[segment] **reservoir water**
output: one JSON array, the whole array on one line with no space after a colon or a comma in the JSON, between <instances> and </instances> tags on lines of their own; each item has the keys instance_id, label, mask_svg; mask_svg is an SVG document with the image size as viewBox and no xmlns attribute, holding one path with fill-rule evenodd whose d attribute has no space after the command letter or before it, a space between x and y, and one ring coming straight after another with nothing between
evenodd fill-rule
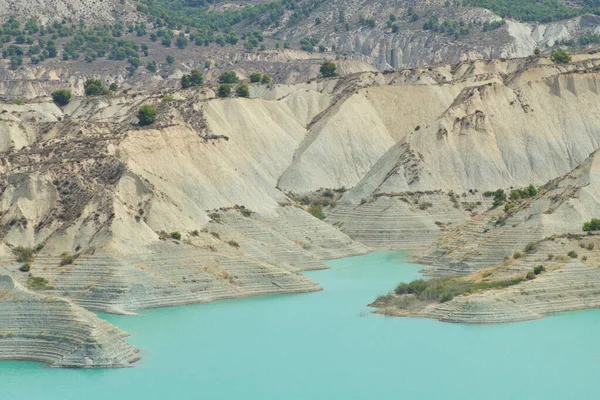
<instances>
[{"instance_id":1,"label":"reservoir water","mask_svg":"<svg viewBox=\"0 0 600 400\"><path fill-rule=\"evenodd\" d=\"M0 362L0 400L152 400L156 399L265 400L366 400L385 399L510 400L593 399L600 393L600 309L554 315L537 321L498 325L454 325L431 320L395 318L372 315L365 305L403 280L408 281L417 277L420 266L407 263L402 252L377 252L369 255L330 261L331 270L306 273L322 285L324 292L264 297L174 308L142 311L139 317L101 315L131 334L130 342L142 350L143 360L133 368L113 370L69 370L51 369L39 363Z\"/></svg>"}]
</instances>

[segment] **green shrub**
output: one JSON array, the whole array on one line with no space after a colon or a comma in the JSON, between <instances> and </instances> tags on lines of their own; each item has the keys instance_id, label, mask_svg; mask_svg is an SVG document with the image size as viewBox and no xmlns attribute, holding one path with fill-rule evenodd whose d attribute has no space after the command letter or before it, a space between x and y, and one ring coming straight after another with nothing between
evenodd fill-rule
<instances>
[{"instance_id":1,"label":"green shrub","mask_svg":"<svg viewBox=\"0 0 600 400\"><path fill-rule=\"evenodd\" d=\"M168 55L167 57L166 55L166 60L167 64L171 65L173 64L175 60L173 56L172 55Z\"/></svg>"},{"instance_id":2,"label":"green shrub","mask_svg":"<svg viewBox=\"0 0 600 400\"><path fill-rule=\"evenodd\" d=\"M561 64L565 64L570 62L571 61L571 57L566 51L558 49L559 50L553 50L551 54L551 58L554 63Z\"/></svg>"},{"instance_id":3,"label":"green shrub","mask_svg":"<svg viewBox=\"0 0 600 400\"><path fill-rule=\"evenodd\" d=\"M516 259L518 259L522 257L522 254L520 252L516 252L513 254L513 258Z\"/></svg>"},{"instance_id":4,"label":"green shrub","mask_svg":"<svg viewBox=\"0 0 600 400\"><path fill-rule=\"evenodd\" d=\"M541 274L544 270L545 272L545 267L542 265L540 265L533 268L533 270L534 274L537 275Z\"/></svg>"},{"instance_id":5,"label":"green shrub","mask_svg":"<svg viewBox=\"0 0 600 400\"><path fill-rule=\"evenodd\" d=\"M239 82L239 79L234 71L225 71L220 74L218 81L221 84L235 84Z\"/></svg>"},{"instance_id":6,"label":"green shrub","mask_svg":"<svg viewBox=\"0 0 600 400\"><path fill-rule=\"evenodd\" d=\"M237 86L236 90L236 94L238 97L249 98L250 96L248 83L241 83Z\"/></svg>"},{"instance_id":7,"label":"green shrub","mask_svg":"<svg viewBox=\"0 0 600 400\"><path fill-rule=\"evenodd\" d=\"M54 103L60 106L64 106L66 105L71 101L72 95L71 91L67 89L61 89L54 91L51 95Z\"/></svg>"},{"instance_id":8,"label":"green shrub","mask_svg":"<svg viewBox=\"0 0 600 400\"><path fill-rule=\"evenodd\" d=\"M183 75L181 79L181 87L184 89L192 87L198 87L203 85L204 83L204 78L202 74L199 70L195 69L191 71L191 73L187 75Z\"/></svg>"},{"instance_id":9,"label":"green shrub","mask_svg":"<svg viewBox=\"0 0 600 400\"><path fill-rule=\"evenodd\" d=\"M251 217L253 213L252 211L246 208L242 208L244 209L241 209L241 212L243 216L247 217Z\"/></svg>"},{"instance_id":10,"label":"green shrub","mask_svg":"<svg viewBox=\"0 0 600 400\"><path fill-rule=\"evenodd\" d=\"M378 298L377 302L383 303L384 306L389 305L393 305L402 308L417 301L428 302L447 302L460 295L467 295L482 290L503 288L517 284L524 281L523 277L499 281L483 282L477 282L455 278L441 278L425 280L420 279L407 283L402 283L397 286L394 292L397 295L410 295L410 301L403 301L408 297L394 297L389 295Z\"/></svg>"},{"instance_id":11,"label":"green shrub","mask_svg":"<svg viewBox=\"0 0 600 400\"><path fill-rule=\"evenodd\" d=\"M26 286L31 290L49 290L53 289L53 287L48 285L49 281L44 278L40 277L34 277L32 276L27 279Z\"/></svg>"},{"instance_id":12,"label":"green shrub","mask_svg":"<svg viewBox=\"0 0 600 400\"><path fill-rule=\"evenodd\" d=\"M418 208L421 210L426 210L434 205L430 202L423 202L419 204Z\"/></svg>"},{"instance_id":13,"label":"green shrub","mask_svg":"<svg viewBox=\"0 0 600 400\"><path fill-rule=\"evenodd\" d=\"M222 84L220 85L219 86L217 92L218 97L223 98L225 98L230 97L231 93L231 89L230 85L226 84Z\"/></svg>"},{"instance_id":14,"label":"green shrub","mask_svg":"<svg viewBox=\"0 0 600 400\"><path fill-rule=\"evenodd\" d=\"M535 276L534 272L530 271L526 274L526 279L529 280L535 279L536 275Z\"/></svg>"},{"instance_id":15,"label":"green shrub","mask_svg":"<svg viewBox=\"0 0 600 400\"><path fill-rule=\"evenodd\" d=\"M259 72L254 72L249 75L249 79L251 83L257 83L262 81L263 75Z\"/></svg>"},{"instance_id":16,"label":"green shrub","mask_svg":"<svg viewBox=\"0 0 600 400\"><path fill-rule=\"evenodd\" d=\"M139 126L146 126L150 125L154 123L156 118L157 110L149 105L143 105L139 108L137 116L139 121Z\"/></svg>"},{"instance_id":17,"label":"green shrub","mask_svg":"<svg viewBox=\"0 0 600 400\"><path fill-rule=\"evenodd\" d=\"M61 259L60 264L61 266L74 264L73 263L74 261L74 256L69 253L64 253L61 255Z\"/></svg>"},{"instance_id":18,"label":"green shrub","mask_svg":"<svg viewBox=\"0 0 600 400\"><path fill-rule=\"evenodd\" d=\"M24 262L28 263L34 261L34 251L32 248L28 247L26 248L21 246L17 246L13 251L14 253L17 257L17 261L20 262Z\"/></svg>"},{"instance_id":19,"label":"green shrub","mask_svg":"<svg viewBox=\"0 0 600 400\"><path fill-rule=\"evenodd\" d=\"M419 280L415 280L409 283L401 283L396 287L395 292L397 295L408 294L419 294L423 292L427 287L427 281L420 279Z\"/></svg>"},{"instance_id":20,"label":"green shrub","mask_svg":"<svg viewBox=\"0 0 600 400\"><path fill-rule=\"evenodd\" d=\"M326 62L321 65L320 69L321 75L325 78L335 77L337 75L336 72L336 64L332 62Z\"/></svg>"},{"instance_id":21,"label":"green shrub","mask_svg":"<svg viewBox=\"0 0 600 400\"><path fill-rule=\"evenodd\" d=\"M171 238L177 240L181 240L181 238L182 236L180 232L171 232L170 235Z\"/></svg>"},{"instance_id":22,"label":"green shrub","mask_svg":"<svg viewBox=\"0 0 600 400\"><path fill-rule=\"evenodd\" d=\"M109 87L110 92L111 91L115 91L118 90L118 84L116 82L112 82Z\"/></svg>"},{"instance_id":23,"label":"green shrub","mask_svg":"<svg viewBox=\"0 0 600 400\"><path fill-rule=\"evenodd\" d=\"M585 222L583 225L583 231L587 232L600 230L600 219L594 218L592 218L589 222Z\"/></svg>"},{"instance_id":24,"label":"green shrub","mask_svg":"<svg viewBox=\"0 0 600 400\"><path fill-rule=\"evenodd\" d=\"M20 266L19 271L24 272L29 272L31 268L30 264L28 263L26 263Z\"/></svg>"},{"instance_id":25,"label":"green shrub","mask_svg":"<svg viewBox=\"0 0 600 400\"><path fill-rule=\"evenodd\" d=\"M571 251L567 253L567 256L571 258L578 258L578 254L574 251Z\"/></svg>"},{"instance_id":26,"label":"green shrub","mask_svg":"<svg viewBox=\"0 0 600 400\"><path fill-rule=\"evenodd\" d=\"M533 253L537 251L539 246L537 242L531 242L526 245L525 250L526 253Z\"/></svg>"},{"instance_id":27,"label":"green shrub","mask_svg":"<svg viewBox=\"0 0 600 400\"><path fill-rule=\"evenodd\" d=\"M88 78L84 84L84 91L86 96L97 96L110 94L110 91L104 86L103 82L99 79L93 78Z\"/></svg>"},{"instance_id":28,"label":"green shrub","mask_svg":"<svg viewBox=\"0 0 600 400\"><path fill-rule=\"evenodd\" d=\"M263 84L267 84L271 83L272 79L271 76L267 75L268 74L263 74L262 76L261 83Z\"/></svg>"},{"instance_id":29,"label":"green shrub","mask_svg":"<svg viewBox=\"0 0 600 400\"><path fill-rule=\"evenodd\" d=\"M174 97L171 95L167 95L165 96L160 100L163 102L169 102L174 100Z\"/></svg>"},{"instance_id":30,"label":"green shrub","mask_svg":"<svg viewBox=\"0 0 600 400\"><path fill-rule=\"evenodd\" d=\"M499 189L495 192L494 193L494 197L493 204L492 202L493 207L496 207L504 203L507 199L506 194L503 189Z\"/></svg>"},{"instance_id":31,"label":"green shrub","mask_svg":"<svg viewBox=\"0 0 600 400\"><path fill-rule=\"evenodd\" d=\"M313 204L309 206L308 212L315 217L319 219L324 220L326 216L323 212L323 207L319 204Z\"/></svg>"}]
</instances>

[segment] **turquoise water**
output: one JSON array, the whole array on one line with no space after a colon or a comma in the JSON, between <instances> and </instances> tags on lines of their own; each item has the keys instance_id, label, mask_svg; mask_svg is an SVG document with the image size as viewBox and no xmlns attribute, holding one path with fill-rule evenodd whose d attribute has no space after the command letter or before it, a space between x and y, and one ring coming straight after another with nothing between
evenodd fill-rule
<instances>
[{"instance_id":1,"label":"turquoise water","mask_svg":"<svg viewBox=\"0 0 600 400\"><path fill-rule=\"evenodd\" d=\"M134 368L115 370L54 370L35 363L0 362L0 400L65 400L76 399L97 400L210 399L281 400L470 399L594 399L600 391L600 310L555 315L538 321L502 325L476 326L446 324L431 320L393 318L371 315L365 305L394 286L398 281L415 279L420 266L405 263L402 252L381 252L364 256L331 261L332 270L311 272L306 274L320 282L325 291L316 293L265 297L167 309L143 311L140 317L103 316L132 334L130 342L142 349L143 360Z\"/></svg>"}]
</instances>

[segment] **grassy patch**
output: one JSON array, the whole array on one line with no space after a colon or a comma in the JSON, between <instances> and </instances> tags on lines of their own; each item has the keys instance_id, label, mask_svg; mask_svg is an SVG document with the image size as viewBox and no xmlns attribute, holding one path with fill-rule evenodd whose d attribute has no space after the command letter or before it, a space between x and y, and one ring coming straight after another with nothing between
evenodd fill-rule
<instances>
[{"instance_id":1,"label":"grassy patch","mask_svg":"<svg viewBox=\"0 0 600 400\"><path fill-rule=\"evenodd\" d=\"M467 295L478 291L503 288L518 284L526 280L522 277L511 279L486 282L482 281L478 282L455 278L442 278L426 280L419 279L408 283L400 283L393 293L397 296L387 295L379 297L375 304L383 306L393 306L404 308L412 305L416 302L437 302L441 303L449 301L455 297L461 295Z\"/></svg>"},{"instance_id":2,"label":"grassy patch","mask_svg":"<svg viewBox=\"0 0 600 400\"><path fill-rule=\"evenodd\" d=\"M34 260L34 251L33 249L29 247L25 248L26 247L18 246L20 247L16 247L13 251L14 253L17 257L17 261L20 262L33 262Z\"/></svg>"},{"instance_id":3,"label":"grassy patch","mask_svg":"<svg viewBox=\"0 0 600 400\"><path fill-rule=\"evenodd\" d=\"M39 277L33 277L33 276L28 278L26 285L27 285L28 289L33 290L49 290L53 289L53 287L47 284L50 283L45 278Z\"/></svg>"}]
</instances>

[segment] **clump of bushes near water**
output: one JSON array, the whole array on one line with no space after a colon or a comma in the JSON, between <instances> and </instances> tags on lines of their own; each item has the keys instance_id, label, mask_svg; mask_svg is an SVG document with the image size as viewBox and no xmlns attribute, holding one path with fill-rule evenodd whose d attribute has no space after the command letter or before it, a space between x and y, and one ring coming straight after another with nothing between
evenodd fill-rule
<instances>
[{"instance_id":1,"label":"clump of bushes near water","mask_svg":"<svg viewBox=\"0 0 600 400\"><path fill-rule=\"evenodd\" d=\"M517 278L487 282L482 281L478 282L454 278L439 278L427 280L420 279L407 283L402 283L398 285L394 291L394 295L404 295L401 298L389 295L380 297L376 302L384 306L392 305L401 308L407 308L417 302L436 302L443 303L451 300L455 297L461 295L467 295L482 290L505 288L519 283L525 280L522 276Z\"/></svg>"}]
</instances>

